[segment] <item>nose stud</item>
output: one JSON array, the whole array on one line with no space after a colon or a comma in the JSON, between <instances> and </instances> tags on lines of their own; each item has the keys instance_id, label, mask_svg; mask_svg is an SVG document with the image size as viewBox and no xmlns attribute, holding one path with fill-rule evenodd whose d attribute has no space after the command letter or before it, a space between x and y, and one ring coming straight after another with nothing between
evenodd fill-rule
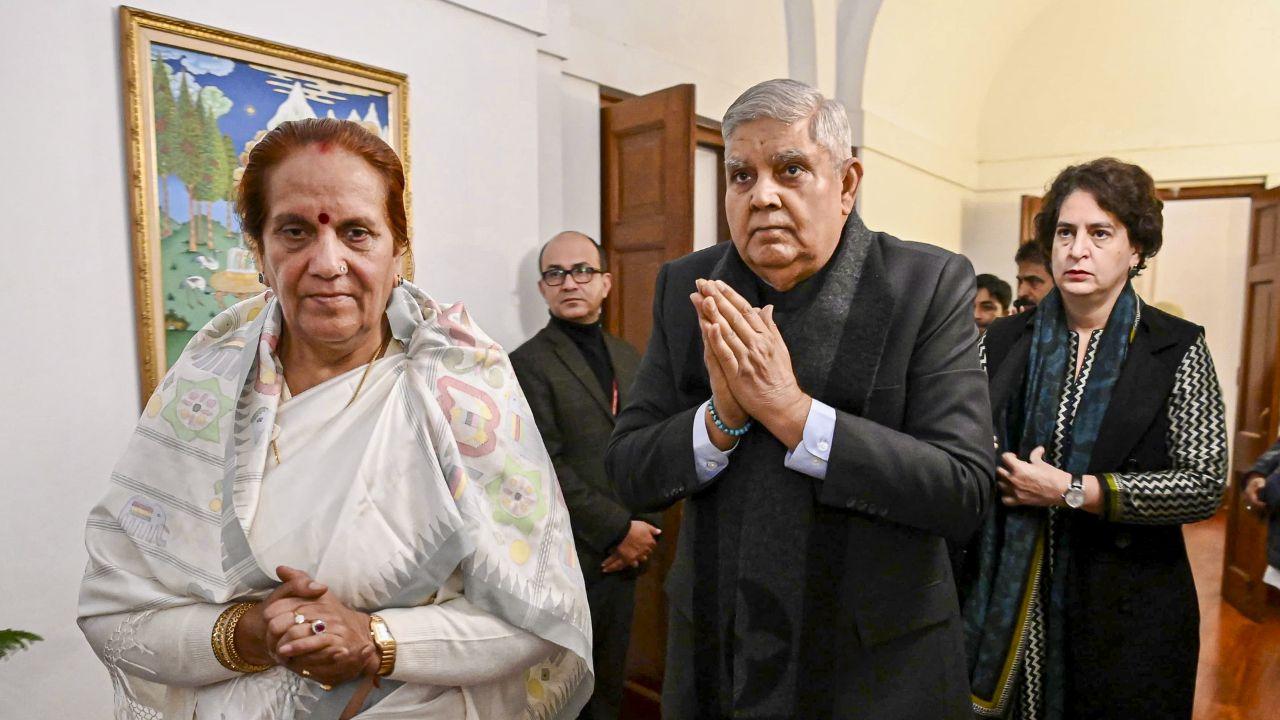
<instances>
[{"instance_id":1,"label":"nose stud","mask_svg":"<svg viewBox=\"0 0 1280 720\"><path fill-rule=\"evenodd\" d=\"M348 266L344 263L339 265L339 274L345 275L348 271Z\"/></svg>"}]
</instances>

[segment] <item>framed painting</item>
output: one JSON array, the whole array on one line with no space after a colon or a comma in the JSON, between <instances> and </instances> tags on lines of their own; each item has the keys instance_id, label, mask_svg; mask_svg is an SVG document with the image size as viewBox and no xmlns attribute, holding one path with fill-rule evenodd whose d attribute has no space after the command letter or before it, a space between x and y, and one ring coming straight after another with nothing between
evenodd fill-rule
<instances>
[{"instance_id":1,"label":"framed painting","mask_svg":"<svg viewBox=\"0 0 1280 720\"><path fill-rule=\"evenodd\" d=\"M405 75L306 50L124 7L120 9L121 25L141 392L144 403L193 335L221 310L263 290L253 254L248 250L233 210L233 198L250 149L264 134L284 121L327 116L357 122L381 137L402 157L408 182L408 83ZM412 257L406 254L403 275L412 278Z\"/></svg>"}]
</instances>

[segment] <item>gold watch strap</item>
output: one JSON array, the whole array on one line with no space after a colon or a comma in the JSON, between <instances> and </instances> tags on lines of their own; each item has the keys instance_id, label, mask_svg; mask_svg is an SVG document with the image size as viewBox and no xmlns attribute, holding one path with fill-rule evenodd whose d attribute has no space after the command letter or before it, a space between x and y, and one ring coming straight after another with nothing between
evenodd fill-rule
<instances>
[{"instance_id":1,"label":"gold watch strap","mask_svg":"<svg viewBox=\"0 0 1280 720\"><path fill-rule=\"evenodd\" d=\"M383 677L390 675L394 669L396 657L396 642L384 620L379 616L375 614L370 616L370 635L373 642L380 654L380 662L377 675Z\"/></svg>"}]
</instances>

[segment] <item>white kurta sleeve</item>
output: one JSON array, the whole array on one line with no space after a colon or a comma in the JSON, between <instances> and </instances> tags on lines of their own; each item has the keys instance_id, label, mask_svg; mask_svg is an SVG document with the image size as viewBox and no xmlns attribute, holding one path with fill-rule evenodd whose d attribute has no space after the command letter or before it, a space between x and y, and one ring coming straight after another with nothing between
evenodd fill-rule
<instances>
[{"instance_id":1,"label":"white kurta sleeve","mask_svg":"<svg viewBox=\"0 0 1280 720\"><path fill-rule=\"evenodd\" d=\"M396 663L390 678L403 682L462 687L487 683L531 667L554 652L556 645L533 634L518 628L473 605L464 597L460 596L442 603L413 608L390 609L379 611L396 642Z\"/></svg>"},{"instance_id":2,"label":"white kurta sleeve","mask_svg":"<svg viewBox=\"0 0 1280 720\"><path fill-rule=\"evenodd\" d=\"M81 628L93 649L104 663L132 676L166 685L182 687L198 687L228 680L238 675L218 662L211 646L211 636L214 622L228 606L199 603L170 609L84 617L79 620Z\"/></svg>"}]
</instances>

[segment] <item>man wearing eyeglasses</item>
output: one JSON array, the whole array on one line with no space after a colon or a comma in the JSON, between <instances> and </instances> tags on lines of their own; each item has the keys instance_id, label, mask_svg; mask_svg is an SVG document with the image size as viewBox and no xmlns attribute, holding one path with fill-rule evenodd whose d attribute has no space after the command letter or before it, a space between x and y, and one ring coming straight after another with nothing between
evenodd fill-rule
<instances>
[{"instance_id":1,"label":"man wearing eyeglasses","mask_svg":"<svg viewBox=\"0 0 1280 720\"><path fill-rule=\"evenodd\" d=\"M539 255L539 289L552 315L546 327L509 355L555 469L568 508L592 616L596 682L593 697L580 716L592 720L615 719L619 716L634 600L635 579L657 544L659 515L633 516L605 477L604 454L619 411L626 399L640 359L628 343L603 331L601 324L602 305L612 286L599 245L584 234L570 231L558 234L545 245Z\"/></svg>"}]
</instances>

